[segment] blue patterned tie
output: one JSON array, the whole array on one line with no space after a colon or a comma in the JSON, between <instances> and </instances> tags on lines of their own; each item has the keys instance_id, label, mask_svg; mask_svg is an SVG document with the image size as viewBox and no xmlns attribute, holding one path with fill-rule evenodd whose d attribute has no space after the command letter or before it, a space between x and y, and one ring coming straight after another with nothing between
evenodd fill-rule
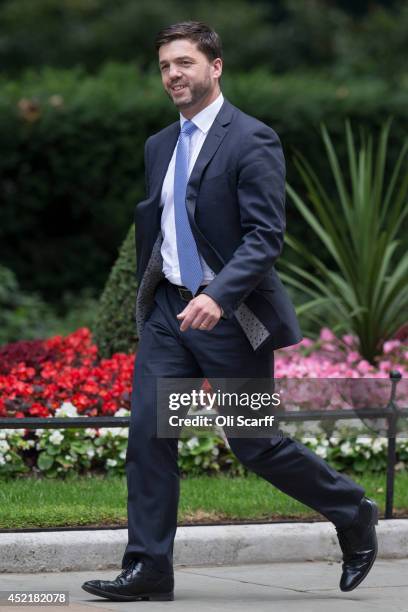
<instances>
[{"instance_id":1,"label":"blue patterned tie","mask_svg":"<svg viewBox=\"0 0 408 612\"><path fill-rule=\"evenodd\" d=\"M186 202L186 191L188 180L190 137L197 127L192 121L185 121L182 127L179 138L176 155L174 182L174 204L177 247L182 284L190 290L194 296L202 282L203 276L203 272L195 240L191 228L187 213Z\"/></svg>"}]
</instances>

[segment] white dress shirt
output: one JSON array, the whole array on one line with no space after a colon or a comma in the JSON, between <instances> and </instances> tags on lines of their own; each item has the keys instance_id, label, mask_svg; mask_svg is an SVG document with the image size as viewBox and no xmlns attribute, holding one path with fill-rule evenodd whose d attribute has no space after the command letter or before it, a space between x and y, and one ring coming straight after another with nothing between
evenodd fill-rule
<instances>
[{"instance_id":1,"label":"white dress shirt","mask_svg":"<svg viewBox=\"0 0 408 612\"><path fill-rule=\"evenodd\" d=\"M161 248L161 253L163 260L163 273L170 282L177 285L183 285L181 279L177 248L174 208L174 177L177 142L164 180L161 195L161 202L163 207L161 219L161 229L163 237L163 242ZM190 150L188 175L190 175L209 130L224 101L222 93L215 100L191 119L198 129L194 131L190 138ZM199 255L203 271L203 285L207 284L213 279L215 275L205 262L201 255ZM187 119L180 113L181 128Z\"/></svg>"}]
</instances>

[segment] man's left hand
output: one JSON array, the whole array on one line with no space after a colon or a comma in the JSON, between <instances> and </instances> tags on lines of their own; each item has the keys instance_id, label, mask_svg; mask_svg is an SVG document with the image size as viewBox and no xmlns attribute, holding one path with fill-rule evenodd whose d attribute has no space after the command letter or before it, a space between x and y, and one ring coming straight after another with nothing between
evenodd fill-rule
<instances>
[{"instance_id":1,"label":"man's left hand","mask_svg":"<svg viewBox=\"0 0 408 612\"><path fill-rule=\"evenodd\" d=\"M177 318L182 321L180 327L180 331L185 331L190 327L193 329L199 329L203 331L208 331L213 329L218 322L222 315L222 309L213 298L205 294L200 294L188 303L184 310L177 315Z\"/></svg>"}]
</instances>

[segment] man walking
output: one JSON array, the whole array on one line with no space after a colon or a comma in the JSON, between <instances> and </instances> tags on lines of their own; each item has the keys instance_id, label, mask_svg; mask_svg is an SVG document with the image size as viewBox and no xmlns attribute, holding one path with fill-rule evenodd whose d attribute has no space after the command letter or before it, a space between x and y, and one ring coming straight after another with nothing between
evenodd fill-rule
<instances>
[{"instance_id":1,"label":"man walking","mask_svg":"<svg viewBox=\"0 0 408 612\"><path fill-rule=\"evenodd\" d=\"M201 22L184 22L167 27L158 34L156 41L163 87L181 114L179 120L149 138L145 144L146 198L136 207L136 230L138 290L136 316L140 342L134 371L131 418L126 464L128 491L128 542L122 562L122 571L114 581L91 580L82 585L87 592L114 600L170 600L174 599L173 546L176 531L179 482L177 459L177 438L160 438L157 434L157 382L159 378L198 378L265 379L273 377L273 350L300 342L301 336L292 304L273 267L282 249L285 224L285 164L279 138L271 128L233 106L221 93L222 55L220 38L213 30ZM324 515L336 528L344 559L340 588L350 592L364 579L375 560L377 549L375 529L378 508L359 485L335 470L300 443L279 433L263 438L229 438L230 447L243 464L281 490Z\"/></svg>"}]
</instances>

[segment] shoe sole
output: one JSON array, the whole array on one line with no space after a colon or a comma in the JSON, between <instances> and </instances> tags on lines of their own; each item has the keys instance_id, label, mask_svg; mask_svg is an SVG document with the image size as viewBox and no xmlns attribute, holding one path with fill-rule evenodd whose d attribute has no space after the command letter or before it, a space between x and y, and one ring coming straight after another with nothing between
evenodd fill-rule
<instances>
[{"instance_id":1,"label":"shoe sole","mask_svg":"<svg viewBox=\"0 0 408 612\"><path fill-rule=\"evenodd\" d=\"M373 557L370 563L365 572L355 584L351 588L345 589L340 589L344 592L349 592L353 590L360 585L363 580L365 579L372 567L376 559L378 551L378 541L375 533L375 552ZM375 527L375 525L378 525L378 507L379 506L375 505L375 511L370 524L370 527Z\"/></svg>"},{"instance_id":2,"label":"shoe sole","mask_svg":"<svg viewBox=\"0 0 408 612\"><path fill-rule=\"evenodd\" d=\"M89 587L82 584L82 589L91 594L106 598L113 601L174 601L174 592L160 593L141 593L137 595L122 595L110 593L102 590L95 587Z\"/></svg>"}]
</instances>

